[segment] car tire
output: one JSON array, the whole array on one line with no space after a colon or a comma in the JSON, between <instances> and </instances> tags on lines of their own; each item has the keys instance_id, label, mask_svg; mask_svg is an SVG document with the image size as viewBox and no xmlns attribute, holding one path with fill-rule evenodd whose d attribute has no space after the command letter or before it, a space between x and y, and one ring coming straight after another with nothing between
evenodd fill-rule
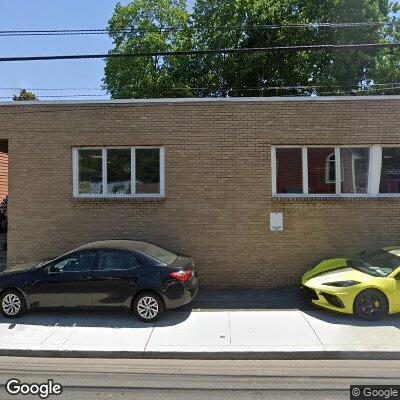
<instances>
[{"instance_id":1,"label":"car tire","mask_svg":"<svg viewBox=\"0 0 400 400\"><path fill-rule=\"evenodd\" d=\"M163 313L165 308L162 300L159 295L151 291L146 291L141 293L134 299L132 307L133 312L138 319L144 322L153 322L159 319Z\"/></svg>"},{"instance_id":2,"label":"car tire","mask_svg":"<svg viewBox=\"0 0 400 400\"><path fill-rule=\"evenodd\" d=\"M373 289L368 289L359 293L356 298L354 302L354 312L357 317L361 319L372 321L378 320L387 317L388 313L388 302L386 297L381 291Z\"/></svg>"},{"instance_id":3,"label":"car tire","mask_svg":"<svg viewBox=\"0 0 400 400\"><path fill-rule=\"evenodd\" d=\"M16 318L20 316L26 312L27 308L25 299L21 292L17 290L6 290L0 297L0 308L1 312L5 317L10 318Z\"/></svg>"}]
</instances>

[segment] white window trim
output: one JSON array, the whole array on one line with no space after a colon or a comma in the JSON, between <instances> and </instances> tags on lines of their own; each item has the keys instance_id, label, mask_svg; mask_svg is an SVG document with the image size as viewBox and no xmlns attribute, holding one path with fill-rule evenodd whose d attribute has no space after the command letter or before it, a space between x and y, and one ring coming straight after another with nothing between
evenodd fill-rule
<instances>
[{"instance_id":1,"label":"white window trim","mask_svg":"<svg viewBox=\"0 0 400 400\"><path fill-rule=\"evenodd\" d=\"M158 146L108 146L104 147L94 146L86 146L82 147L76 147L72 148L72 162L73 184L73 198L104 198L108 199L113 198L161 198L165 197L165 148ZM131 182L132 194L107 194L107 149L131 149ZM160 189L160 193L144 193L136 194L136 149L159 149L160 169L160 181L159 185ZM79 194L79 159L78 154L79 150L93 150L97 149L102 149L102 194Z\"/></svg>"},{"instance_id":2,"label":"white window trim","mask_svg":"<svg viewBox=\"0 0 400 400\"><path fill-rule=\"evenodd\" d=\"M387 147L400 147L400 145L389 144L377 145L363 145L355 144L353 145L309 145L305 146L297 145L275 145L271 146L271 169L272 195L275 197L300 198L308 197L311 198L368 198L391 197L400 197L400 193L379 193L380 180L381 176L382 158L382 148ZM335 160L340 162L335 162L336 174L336 194L308 194L308 157L307 148L332 147L335 151ZM341 182L342 176L340 153L340 148L363 148L361 147L369 148L369 161L368 182L367 193L341 193ZM297 148L302 150L302 166L303 188L303 193L277 193L276 148Z\"/></svg>"}]
</instances>

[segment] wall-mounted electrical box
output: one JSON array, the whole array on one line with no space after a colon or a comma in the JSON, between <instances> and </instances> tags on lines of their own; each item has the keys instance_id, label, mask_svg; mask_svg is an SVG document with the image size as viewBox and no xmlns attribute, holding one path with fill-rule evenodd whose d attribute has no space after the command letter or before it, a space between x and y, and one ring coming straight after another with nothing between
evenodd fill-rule
<instances>
[{"instance_id":1,"label":"wall-mounted electrical box","mask_svg":"<svg viewBox=\"0 0 400 400\"><path fill-rule=\"evenodd\" d=\"M283 231L283 213L271 212L270 215L270 230L273 231Z\"/></svg>"}]
</instances>

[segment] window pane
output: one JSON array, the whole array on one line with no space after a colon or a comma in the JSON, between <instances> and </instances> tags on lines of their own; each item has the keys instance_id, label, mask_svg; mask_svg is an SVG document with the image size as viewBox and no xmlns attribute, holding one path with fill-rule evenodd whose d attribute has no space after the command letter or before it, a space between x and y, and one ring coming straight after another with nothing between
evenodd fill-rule
<instances>
[{"instance_id":1,"label":"window pane","mask_svg":"<svg viewBox=\"0 0 400 400\"><path fill-rule=\"evenodd\" d=\"M112 251L114 252L103 252L101 256L100 266L99 270L120 270L133 268L138 265L138 264L130 253Z\"/></svg>"},{"instance_id":2,"label":"window pane","mask_svg":"<svg viewBox=\"0 0 400 400\"><path fill-rule=\"evenodd\" d=\"M396 147L382 147L382 164L380 184L380 193L400 193L400 148Z\"/></svg>"},{"instance_id":3,"label":"window pane","mask_svg":"<svg viewBox=\"0 0 400 400\"><path fill-rule=\"evenodd\" d=\"M89 271L95 266L97 253L95 252L85 252L83 253L75 253L71 255L66 257L54 264L52 268L51 267L51 272L78 272Z\"/></svg>"},{"instance_id":4,"label":"window pane","mask_svg":"<svg viewBox=\"0 0 400 400\"><path fill-rule=\"evenodd\" d=\"M78 190L79 194L102 194L102 149L78 149L78 157L79 183Z\"/></svg>"},{"instance_id":5,"label":"window pane","mask_svg":"<svg viewBox=\"0 0 400 400\"><path fill-rule=\"evenodd\" d=\"M303 193L302 164L302 148L276 148L276 175L277 193Z\"/></svg>"},{"instance_id":6,"label":"window pane","mask_svg":"<svg viewBox=\"0 0 400 400\"><path fill-rule=\"evenodd\" d=\"M107 194L131 194L131 152L130 147L126 149L107 149Z\"/></svg>"},{"instance_id":7,"label":"window pane","mask_svg":"<svg viewBox=\"0 0 400 400\"><path fill-rule=\"evenodd\" d=\"M369 148L341 148L340 151L342 181L341 184L341 193L367 193L368 187L369 156Z\"/></svg>"},{"instance_id":8,"label":"window pane","mask_svg":"<svg viewBox=\"0 0 400 400\"><path fill-rule=\"evenodd\" d=\"M308 178L309 194L336 194L336 189L335 182L336 178L335 169L335 152L334 148L329 148L320 147L316 148L307 148L308 160Z\"/></svg>"},{"instance_id":9,"label":"window pane","mask_svg":"<svg viewBox=\"0 0 400 400\"><path fill-rule=\"evenodd\" d=\"M159 149L136 149L136 194L145 193L153 193L157 194L160 193L160 153Z\"/></svg>"}]
</instances>

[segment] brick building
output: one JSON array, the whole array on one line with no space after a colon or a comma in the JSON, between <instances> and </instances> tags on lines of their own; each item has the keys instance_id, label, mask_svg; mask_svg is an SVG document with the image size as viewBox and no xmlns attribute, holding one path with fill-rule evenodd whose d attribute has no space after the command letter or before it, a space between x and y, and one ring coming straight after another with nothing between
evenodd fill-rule
<instances>
[{"instance_id":1,"label":"brick building","mask_svg":"<svg viewBox=\"0 0 400 400\"><path fill-rule=\"evenodd\" d=\"M129 100L125 101L4 103L0 106L0 150L9 157L8 265L51 257L90 241L115 238L145 239L194 257L202 285L224 287L267 287L297 282L308 264L318 259L340 255L352 257L362 250L400 241L400 96L365 97L201 99ZM270 225L271 212L283 213L283 230L272 231Z\"/></svg>"}]
</instances>

